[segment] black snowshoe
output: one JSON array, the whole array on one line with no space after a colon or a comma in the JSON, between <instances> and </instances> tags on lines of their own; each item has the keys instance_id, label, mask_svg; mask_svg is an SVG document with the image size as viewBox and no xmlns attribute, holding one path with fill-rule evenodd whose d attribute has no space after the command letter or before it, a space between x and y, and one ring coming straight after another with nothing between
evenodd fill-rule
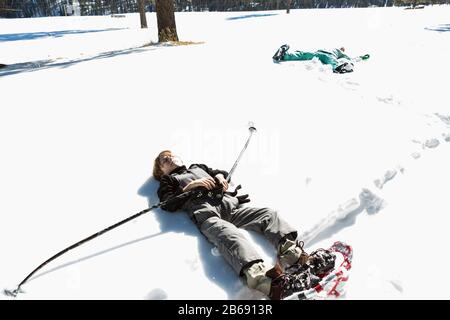
<instances>
[{"instance_id":1,"label":"black snowshoe","mask_svg":"<svg viewBox=\"0 0 450 320\"><path fill-rule=\"evenodd\" d=\"M304 291L315 287L322 279L323 275L335 267L336 256L331 251L323 249L318 249L308 255L305 252L305 257L299 260L299 262L289 267L282 273L280 266L277 273L272 270L266 274L273 279L270 298L276 300L283 299L295 293ZM299 241L299 246L303 249L303 243Z\"/></svg>"},{"instance_id":2,"label":"black snowshoe","mask_svg":"<svg viewBox=\"0 0 450 320\"><path fill-rule=\"evenodd\" d=\"M307 274L310 280L305 290L300 291L294 290L293 294L281 299L294 300L336 299L345 295L345 289L344 287L348 280L352 260L353 252L352 247L342 242L338 241L327 249L319 249L315 251L310 255L305 263L298 267L297 273L302 275Z\"/></svg>"},{"instance_id":3,"label":"black snowshoe","mask_svg":"<svg viewBox=\"0 0 450 320\"><path fill-rule=\"evenodd\" d=\"M278 62L282 61L285 54L289 49L289 45L285 44L286 45L282 45L276 52L273 57L272 56L274 62Z\"/></svg>"},{"instance_id":4,"label":"black snowshoe","mask_svg":"<svg viewBox=\"0 0 450 320\"><path fill-rule=\"evenodd\" d=\"M315 286L319 283L321 279L313 274L308 270L304 270L296 273L281 273L275 277L271 277L273 278L271 286L270 298L273 300L280 300L293 294L299 292L310 289Z\"/></svg>"},{"instance_id":5,"label":"black snowshoe","mask_svg":"<svg viewBox=\"0 0 450 320\"><path fill-rule=\"evenodd\" d=\"M340 65L333 70L336 73L346 73L353 72L354 65L353 64L348 62L344 62L344 63Z\"/></svg>"},{"instance_id":6,"label":"black snowshoe","mask_svg":"<svg viewBox=\"0 0 450 320\"><path fill-rule=\"evenodd\" d=\"M335 267L335 263L336 257L333 253L327 250L323 249L318 249L311 254L309 259L307 263L312 274L320 276Z\"/></svg>"}]
</instances>

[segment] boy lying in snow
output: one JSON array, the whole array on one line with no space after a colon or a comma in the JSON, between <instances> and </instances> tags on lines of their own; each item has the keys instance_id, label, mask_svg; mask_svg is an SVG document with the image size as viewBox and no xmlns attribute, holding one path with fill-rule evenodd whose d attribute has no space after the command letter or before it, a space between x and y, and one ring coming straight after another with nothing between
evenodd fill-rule
<instances>
[{"instance_id":1,"label":"boy lying in snow","mask_svg":"<svg viewBox=\"0 0 450 320\"><path fill-rule=\"evenodd\" d=\"M170 151L166 150L161 152L154 160L153 177L161 183L157 192L161 201L166 201L194 189L202 189L206 191L204 196L196 196L172 201L160 208L170 212L185 210L203 235L216 246L222 256L232 267L238 275L242 276L248 287L258 290L272 299L281 299L301 289L309 289L314 281L308 273L296 274L286 274L285 269L294 265L306 265L319 260L314 252L310 255L303 250L303 242L297 240L297 231L279 216L278 212L270 208L243 207L243 203L249 202L248 195L236 196L236 192L228 192L227 172L222 170L214 170L203 164L193 164L186 168L181 159ZM239 228L250 230L260 233L270 241L277 251L277 262L274 267L266 263L244 235L240 232ZM215 193L216 189L223 190L223 196L219 197Z\"/></svg>"},{"instance_id":2,"label":"boy lying in snow","mask_svg":"<svg viewBox=\"0 0 450 320\"><path fill-rule=\"evenodd\" d=\"M282 45L277 51L273 57L273 62L288 61L301 61L312 60L313 58L317 58L324 64L331 65L333 72L342 73L353 72L354 65L353 62L356 61L365 60L369 58L369 55L360 56L354 59L351 58L344 53L345 49L344 47L332 49L333 50L325 50L321 49L314 52L301 51L297 50L293 52L288 52L289 49L289 45Z\"/></svg>"}]
</instances>

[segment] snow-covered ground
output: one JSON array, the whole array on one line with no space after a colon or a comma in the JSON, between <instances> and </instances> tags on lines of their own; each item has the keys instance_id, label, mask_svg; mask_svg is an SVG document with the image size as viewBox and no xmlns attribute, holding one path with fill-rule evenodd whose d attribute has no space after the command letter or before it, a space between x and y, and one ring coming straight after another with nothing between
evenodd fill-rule
<instances>
[{"instance_id":1,"label":"snow-covered ground","mask_svg":"<svg viewBox=\"0 0 450 320\"><path fill-rule=\"evenodd\" d=\"M345 299L448 299L449 278L433 281L430 273L438 275L450 262L447 252L450 205L447 192L450 186L450 98L448 87L450 44L450 6L431 6L419 11L397 8L293 10L288 16L284 11L209 13L176 13L179 39L198 43L184 46L146 45L157 41L156 14L148 14L149 29L141 31L137 13L122 18L102 17L60 17L12 20L0 19L0 63L10 65L0 70L0 218L0 287L13 289L32 269L63 248L155 203L157 184L151 177L152 161L161 150L172 149L188 163L207 163L212 167L230 169L248 136L247 121L254 121L258 130L233 177L252 198L251 206L271 206L304 235L331 214L349 213L308 241L308 250L328 246L338 239L354 247L354 261ZM75 249L47 265L23 288L26 292L17 299L244 299L261 297L250 292L183 213L169 214L157 209ZM353 74L335 74L317 61L274 64L270 57L284 43L301 50L345 46L349 55L371 54L371 59L356 64ZM275 252L263 238L243 230L268 262L274 262Z\"/></svg>"}]
</instances>

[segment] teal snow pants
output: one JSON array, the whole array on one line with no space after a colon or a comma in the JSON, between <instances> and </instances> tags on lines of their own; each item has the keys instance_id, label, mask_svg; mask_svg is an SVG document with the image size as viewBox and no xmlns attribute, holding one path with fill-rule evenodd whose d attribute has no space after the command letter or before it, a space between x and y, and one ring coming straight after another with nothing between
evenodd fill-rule
<instances>
[{"instance_id":1,"label":"teal snow pants","mask_svg":"<svg viewBox=\"0 0 450 320\"><path fill-rule=\"evenodd\" d=\"M344 58L339 59L332 54L326 51L319 50L315 52L307 52L298 50L291 53L287 52L282 59L284 61L301 61L312 60L313 58L317 58L324 64L331 65L333 70L334 70L345 61L343 61Z\"/></svg>"}]
</instances>

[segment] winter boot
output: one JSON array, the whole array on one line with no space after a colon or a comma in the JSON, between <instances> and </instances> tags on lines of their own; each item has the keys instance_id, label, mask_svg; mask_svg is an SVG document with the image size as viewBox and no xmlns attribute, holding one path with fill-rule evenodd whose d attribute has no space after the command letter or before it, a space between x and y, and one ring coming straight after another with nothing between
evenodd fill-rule
<instances>
[{"instance_id":1,"label":"winter boot","mask_svg":"<svg viewBox=\"0 0 450 320\"><path fill-rule=\"evenodd\" d=\"M273 268L266 270L268 269L263 262L259 262L252 265L243 272L246 277L248 287L259 291L265 294L272 300L280 300L294 293L309 289L317 284L321 279L312 274L307 270L293 274L285 274L277 263Z\"/></svg>"},{"instance_id":2,"label":"winter boot","mask_svg":"<svg viewBox=\"0 0 450 320\"><path fill-rule=\"evenodd\" d=\"M272 279L267 276L267 271L268 272L270 268L266 266L263 262L258 262L253 264L248 268L243 271L246 278L247 286L252 289L258 290L268 296L270 295Z\"/></svg>"},{"instance_id":3,"label":"winter boot","mask_svg":"<svg viewBox=\"0 0 450 320\"><path fill-rule=\"evenodd\" d=\"M271 300L280 300L285 298L295 293L310 289L320 282L320 278L312 274L307 270L297 273L282 273L280 268L276 266L267 272L267 276L272 277L271 288L269 295Z\"/></svg>"},{"instance_id":4,"label":"winter boot","mask_svg":"<svg viewBox=\"0 0 450 320\"><path fill-rule=\"evenodd\" d=\"M273 61L275 62L279 62L284 59L283 58L285 54L288 50L289 49L289 45L285 44L280 47L274 55L273 57Z\"/></svg>"},{"instance_id":5,"label":"winter boot","mask_svg":"<svg viewBox=\"0 0 450 320\"><path fill-rule=\"evenodd\" d=\"M285 270L291 266L296 265L305 266L310 256L303 250L304 242L302 241L295 241L287 239L280 243L278 250L278 260L281 267Z\"/></svg>"},{"instance_id":6,"label":"winter boot","mask_svg":"<svg viewBox=\"0 0 450 320\"><path fill-rule=\"evenodd\" d=\"M346 73L353 72L353 69L354 65L352 63L348 62L344 62L333 70L336 73Z\"/></svg>"}]
</instances>

